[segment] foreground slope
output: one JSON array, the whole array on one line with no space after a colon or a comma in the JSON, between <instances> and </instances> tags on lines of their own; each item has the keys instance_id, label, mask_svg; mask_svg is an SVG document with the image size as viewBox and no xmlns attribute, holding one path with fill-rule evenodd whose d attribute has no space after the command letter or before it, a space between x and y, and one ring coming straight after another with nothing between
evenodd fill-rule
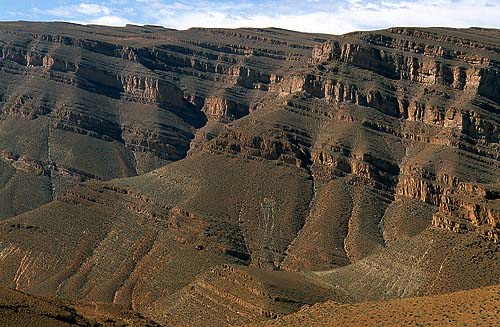
<instances>
[{"instance_id":1,"label":"foreground slope","mask_svg":"<svg viewBox=\"0 0 500 327\"><path fill-rule=\"evenodd\" d=\"M1 288L0 291L0 324L5 327L16 327L21 326L38 327L100 326L112 327L114 326L149 327L160 327L160 325L137 314L126 310L116 305L101 303L73 303L61 300L31 296L14 290Z\"/></svg>"},{"instance_id":2,"label":"foreground slope","mask_svg":"<svg viewBox=\"0 0 500 327\"><path fill-rule=\"evenodd\" d=\"M332 302L328 302L310 307L305 307L296 313L267 323L255 325L258 326L285 326L289 327L296 326L313 326L317 327L338 326L444 326L494 326L498 324L499 314L500 288L496 286L435 296L373 302L369 302L351 305L344 305Z\"/></svg>"},{"instance_id":3,"label":"foreground slope","mask_svg":"<svg viewBox=\"0 0 500 327\"><path fill-rule=\"evenodd\" d=\"M205 30L173 31L152 27L108 29L104 27L84 27L85 38L80 37L73 25L6 24L9 36L21 33L29 41L35 28L45 30L44 42L62 42L74 51L92 37L109 43L90 42L98 54L119 47L120 59L134 67L138 64L168 80L169 86L183 91L182 102L168 102L177 91L155 91L154 109L129 108L139 125L143 112L169 115L164 122L182 121L190 131L183 154L165 166L134 177L69 183L52 197L28 202L33 207L6 212L0 224L0 284L33 294L56 295L77 300L114 302L148 315L160 322L178 326L239 325L283 316L304 306L329 300L350 303L437 294L497 284L499 275L500 171L499 133L500 91L500 31L483 29L421 29L401 28L336 36L303 34L275 29ZM137 94L145 82L134 82L130 95L125 87L114 93L100 83L91 90L105 90L106 101L118 101L120 113ZM34 167L27 158L13 156L3 161L7 195L14 176ZM11 135L20 130L17 124L39 124L50 116L14 116ZM90 152L80 158L98 158L111 165L125 162ZM28 70L13 57L5 55L2 64ZM125 138L105 141L119 147L128 147ZM68 147L82 144L67 137ZM135 155L152 150L132 148ZM100 114L105 109L84 105ZM100 139L87 132L90 142ZM75 88L87 89L86 81ZM125 48L129 42L141 46ZM232 69L224 68L229 59Z\"/></svg>"}]
</instances>

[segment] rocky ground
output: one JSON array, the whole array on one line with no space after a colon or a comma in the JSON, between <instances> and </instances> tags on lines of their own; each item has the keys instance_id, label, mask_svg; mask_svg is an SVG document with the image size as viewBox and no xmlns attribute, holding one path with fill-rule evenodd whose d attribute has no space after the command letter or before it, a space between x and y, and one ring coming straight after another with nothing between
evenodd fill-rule
<instances>
[{"instance_id":1,"label":"rocky ground","mask_svg":"<svg viewBox=\"0 0 500 327\"><path fill-rule=\"evenodd\" d=\"M104 303L74 303L58 299L33 296L9 289L0 289L0 325L6 327L17 327L21 326L40 327L98 326L109 327L127 326L136 327L162 327L158 324L145 318L140 314L131 312L116 305Z\"/></svg>"},{"instance_id":2,"label":"rocky ground","mask_svg":"<svg viewBox=\"0 0 500 327\"><path fill-rule=\"evenodd\" d=\"M326 326L445 326L497 326L500 313L499 307L500 295L500 290L498 286L485 288L428 297L401 299L387 301L371 302L349 305L345 305L332 302L328 302L309 307L304 307L296 313L257 326L313 326L317 327Z\"/></svg>"}]
</instances>

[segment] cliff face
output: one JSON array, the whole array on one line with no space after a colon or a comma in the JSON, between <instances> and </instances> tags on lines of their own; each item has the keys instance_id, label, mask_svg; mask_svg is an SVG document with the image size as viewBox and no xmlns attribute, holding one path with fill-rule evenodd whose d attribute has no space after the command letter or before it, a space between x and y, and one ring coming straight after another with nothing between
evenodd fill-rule
<instances>
[{"instance_id":1,"label":"cliff face","mask_svg":"<svg viewBox=\"0 0 500 327\"><path fill-rule=\"evenodd\" d=\"M311 152L313 172L319 167L318 176L358 176L366 179L369 186L389 191L391 199L410 198L436 206L432 225L461 232L485 225L492 229L487 235L493 235L500 218L498 202L498 168L499 148L498 101L499 45L491 39L473 40L470 34L443 37L437 32L402 29L390 29L377 33L355 33L316 45L313 49L308 72L273 78L271 89L282 96L304 93L311 97L324 100L331 107L337 107L341 111L324 113L348 124L362 126L401 140L406 152L391 158L384 157L383 151L353 153L352 146L344 143L313 145ZM371 108L388 116L382 123L362 117L358 114L348 114L352 105ZM482 171L475 174L463 165ZM427 160L419 157L427 152ZM499 236L491 236L495 241Z\"/></svg>"},{"instance_id":2,"label":"cliff face","mask_svg":"<svg viewBox=\"0 0 500 327\"><path fill-rule=\"evenodd\" d=\"M267 90L273 72L306 60L313 45L319 43L310 37L296 33L300 46L292 44L290 35L274 36L254 30L243 30L237 33L225 30L208 30L170 31L159 28L130 26L111 34L99 27L82 27L66 24L29 24L5 23L0 34L0 63L2 86L0 92L1 120L12 128L2 136L0 150L9 152L18 157L24 156L58 169L46 169L46 180L51 186L45 195L46 199L54 198L75 183L61 174L60 169L80 172L81 179L105 179L137 175L185 157L197 129L203 127L209 119L226 123L245 116ZM22 205L11 203L4 194L5 209L0 213L0 217L8 217L34 208L28 199ZM28 147L23 147L20 131L26 127L31 131L37 129L43 132L25 136L35 142ZM29 187L43 188L47 187L36 182ZM254 40L248 44L240 43L247 38Z\"/></svg>"},{"instance_id":3,"label":"cliff face","mask_svg":"<svg viewBox=\"0 0 500 327\"><path fill-rule=\"evenodd\" d=\"M115 302L147 313L162 322L173 321L180 326L196 311L196 325L204 326L205 321L243 323L280 316L328 297L342 303L429 294L486 285L498 282L500 207L500 34L497 30L475 29L464 30L400 28L335 36L304 34L276 29L197 29L177 31L148 26L111 29L96 26L8 23L0 31L0 218L13 217L0 223L0 284L35 293L52 294L89 301ZM297 271L318 271L306 276L322 295L311 297L304 288L287 290L300 279ZM202 309L208 305L218 309L209 312ZM250 266L241 270L230 265ZM287 270L273 275L270 270ZM277 283L263 282L273 277Z\"/></svg>"}]
</instances>

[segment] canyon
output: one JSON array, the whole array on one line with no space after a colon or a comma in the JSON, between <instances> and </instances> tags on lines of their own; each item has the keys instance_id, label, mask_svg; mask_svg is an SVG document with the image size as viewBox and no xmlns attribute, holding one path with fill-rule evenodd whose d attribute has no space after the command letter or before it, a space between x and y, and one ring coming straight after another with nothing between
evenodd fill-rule
<instances>
[{"instance_id":1,"label":"canyon","mask_svg":"<svg viewBox=\"0 0 500 327\"><path fill-rule=\"evenodd\" d=\"M438 303L449 303L451 321L478 322L455 308L464 306L464 299L490 293L493 304L486 304L489 322L495 320L500 264L500 29L394 28L341 35L309 34L273 28L210 29L197 28L181 31L155 26L112 27L63 23L4 22L0 24L0 285L0 316L34 322L60 317L60 326L94 324L145 326L273 326L332 325L360 320L367 324L412 325L404 311L388 316L381 308L411 307L422 298L421 312ZM445 325L445 317L433 325ZM463 310L479 311L472 305Z\"/></svg>"}]
</instances>

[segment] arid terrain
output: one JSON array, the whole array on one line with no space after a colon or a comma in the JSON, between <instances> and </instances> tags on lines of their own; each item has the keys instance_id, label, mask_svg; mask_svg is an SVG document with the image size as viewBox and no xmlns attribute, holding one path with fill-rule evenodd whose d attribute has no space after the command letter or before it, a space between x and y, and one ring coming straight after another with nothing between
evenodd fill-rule
<instances>
[{"instance_id":1,"label":"arid terrain","mask_svg":"<svg viewBox=\"0 0 500 327\"><path fill-rule=\"evenodd\" d=\"M298 312L257 326L275 327L280 326L312 326L316 327L335 326L391 326L395 327L406 326L497 326L500 315L500 290L498 286L484 288L426 297L397 299L375 302L368 302L356 304L340 304L333 302L328 302L309 307L304 307Z\"/></svg>"},{"instance_id":2,"label":"arid terrain","mask_svg":"<svg viewBox=\"0 0 500 327\"><path fill-rule=\"evenodd\" d=\"M400 28L340 35L308 34L273 28L257 29L192 29L180 31L154 26L111 27L60 23L0 22L0 291L0 324L8 326L196 326L494 326L498 322L500 267L500 29Z\"/></svg>"}]
</instances>

